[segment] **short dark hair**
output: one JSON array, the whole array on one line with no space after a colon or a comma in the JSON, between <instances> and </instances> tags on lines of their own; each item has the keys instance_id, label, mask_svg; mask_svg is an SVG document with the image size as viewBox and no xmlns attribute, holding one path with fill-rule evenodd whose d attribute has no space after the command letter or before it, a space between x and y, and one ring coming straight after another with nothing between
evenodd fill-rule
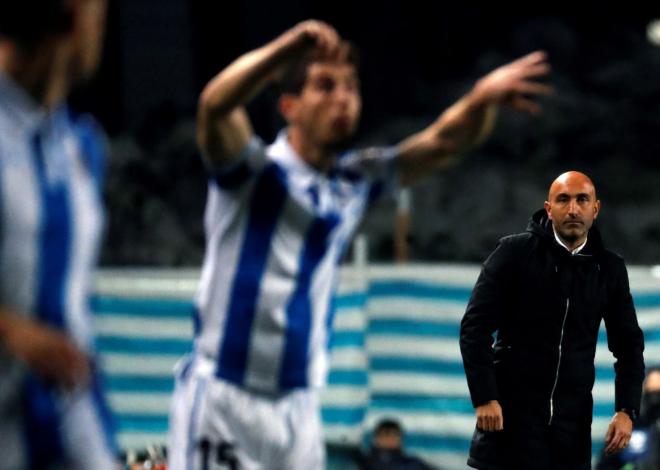
<instances>
[{"instance_id":1,"label":"short dark hair","mask_svg":"<svg viewBox=\"0 0 660 470\"><path fill-rule=\"evenodd\" d=\"M305 54L296 60L288 69L280 81L279 85L280 93L285 94L290 94L299 95L303 88L307 79L307 73L310 65L317 62L325 62L312 54ZM356 71L359 71L360 59L359 52L354 44L350 42L346 42L348 51L344 62L355 67Z\"/></svg>"},{"instance_id":2,"label":"short dark hair","mask_svg":"<svg viewBox=\"0 0 660 470\"><path fill-rule=\"evenodd\" d=\"M374 430L374 435L377 435L384 431L390 432L394 431L400 433L398 434L403 434L403 430L401 424L397 420L390 418L384 418L377 423Z\"/></svg>"},{"instance_id":3,"label":"short dark hair","mask_svg":"<svg viewBox=\"0 0 660 470\"><path fill-rule=\"evenodd\" d=\"M47 37L67 32L72 28L72 0L3 0L0 4L0 38L13 41L22 46L33 46L38 44Z\"/></svg>"}]
</instances>

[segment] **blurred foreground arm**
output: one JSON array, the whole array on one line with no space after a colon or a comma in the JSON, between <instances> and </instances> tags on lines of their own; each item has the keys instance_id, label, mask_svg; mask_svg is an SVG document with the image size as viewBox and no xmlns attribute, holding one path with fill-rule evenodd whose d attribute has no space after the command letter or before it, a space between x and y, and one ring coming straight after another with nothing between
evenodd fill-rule
<instances>
[{"instance_id":1,"label":"blurred foreground arm","mask_svg":"<svg viewBox=\"0 0 660 470\"><path fill-rule=\"evenodd\" d=\"M72 389L84 385L88 382L90 374L90 361L86 354L79 350L64 333L4 309L0 313L0 344L12 355L23 362L37 375L48 382L52 382L66 389Z\"/></svg>"},{"instance_id":2,"label":"blurred foreground arm","mask_svg":"<svg viewBox=\"0 0 660 470\"><path fill-rule=\"evenodd\" d=\"M427 128L400 143L401 157L400 161L401 183L405 185L412 184L435 168L448 165L455 162L459 156L481 144L491 134L499 105L507 105L519 111L538 115L540 108L533 98L552 94L552 88L537 81L549 73L550 69L545 52L537 51L500 67L479 79L471 90L457 102L442 113L436 121Z\"/></svg>"}]
</instances>

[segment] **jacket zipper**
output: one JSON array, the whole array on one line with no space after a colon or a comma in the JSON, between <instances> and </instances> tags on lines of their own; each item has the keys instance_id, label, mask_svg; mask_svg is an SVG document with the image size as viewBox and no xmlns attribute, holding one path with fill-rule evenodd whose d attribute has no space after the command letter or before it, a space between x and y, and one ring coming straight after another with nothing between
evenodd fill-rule
<instances>
[{"instance_id":1,"label":"jacket zipper","mask_svg":"<svg viewBox=\"0 0 660 470\"><path fill-rule=\"evenodd\" d=\"M554 412L554 405L553 400L558 381L560 364L561 360L562 352L562 346L564 330L566 320L569 309L570 301L567 297L565 312L562 324L559 346L559 355L557 365L555 380L552 389L550 399L550 418L548 424L549 425L553 424L552 423Z\"/></svg>"}]
</instances>

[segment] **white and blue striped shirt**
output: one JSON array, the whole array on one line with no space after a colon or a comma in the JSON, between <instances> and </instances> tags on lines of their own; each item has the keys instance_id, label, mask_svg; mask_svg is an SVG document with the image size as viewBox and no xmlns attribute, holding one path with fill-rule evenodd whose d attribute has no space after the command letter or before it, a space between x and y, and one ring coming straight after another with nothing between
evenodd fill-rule
<instances>
[{"instance_id":1,"label":"white and blue striped shirt","mask_svg":"<svg viewBox=\"0 0 660 470\"><path fill-rule=\"evenodd\" d=\"M275 392L296 388L323 386L326 378L333 309L332 305L338 266L347 244L371 201L385 190L391 191L395 183L396 148L358 150L343 156L326 176L311 168L294 152L283 131L268 149L256 138L250 142L235 165L212 175L205 217L207 248L197 300L198 315L195 352L215 361L217 377L253 390Z\"/></svg>"},{"instance_id":2,"label":"white and blue striped shirt","mask_svg":"<svg viewBox=\"0 0 660 470\"><path fill-rule=\"evenodd\" d=\"M89 351L94 347L89 315L89 305L93 271L96 262L104 217L99 182L102 173L105 142L103 136L90 118L75 119L65 107L48 114L8 77L0 74L0 305L22 314L38 317L42 322L66 331L82 349Z\"/></svg>"}]
</instances>

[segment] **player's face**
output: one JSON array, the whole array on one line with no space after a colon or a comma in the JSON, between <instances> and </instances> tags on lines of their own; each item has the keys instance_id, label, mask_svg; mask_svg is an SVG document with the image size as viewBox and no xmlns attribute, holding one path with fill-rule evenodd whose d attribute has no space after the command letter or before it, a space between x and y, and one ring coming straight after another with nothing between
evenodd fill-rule
<instances>
[{"instance_id":1,"label":"player's face","mask_svg":"<svg viewBox=\"0 0 660 470\"><path fill-rule=\"evenodd\" d=\"M596 199L595 189L592 183L578 174L559 179L554 182L549 193L549 200L545 202L544 207L559 237L574 248L585 241L588 232L597 216L600 208L600 201Z\"/></svg>"},{"instance_id":2,"label":"player's face","mask_svg":"<svg viewBox=\"0 0 660 470\"><path fill-rule=\"evenodd\" d=\"M359 81L355 67L349 63L315 62L308 67L306 81L299 96L295 98L295 110L291 124L296 125L303 129L312 142L320 146L327 147L338 145L353 135L357 127L361 110L361 97L359 87Z\"/></svg>"},{"instance_id":3,"label":"player's face","mask_svg":"<svg viewBox=\"0 0 660 470\"><path fill-rule=\"evenodd\" d=\"M105 22L107 6L107 0L73 0L73 26L70 39L72 48L71 73L75 80L89 78L96 70L100 61L105 28Z\"/></svg>"}]
</instances>

